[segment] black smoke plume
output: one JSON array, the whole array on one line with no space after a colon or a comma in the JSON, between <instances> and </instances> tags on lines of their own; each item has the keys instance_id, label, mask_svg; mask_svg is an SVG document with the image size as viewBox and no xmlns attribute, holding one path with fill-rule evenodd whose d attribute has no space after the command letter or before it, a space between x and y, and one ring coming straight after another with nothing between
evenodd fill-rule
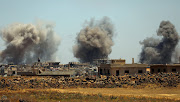
<instances>
[{"instance_id":1,"label":"black smoke plume","mask_svg":"<svg viewBox=\"0 0 180 102\"><path fill-rule=\"evenodd\" d=\"M77 40L77 44L74 46L73 47L74 56L79 59L80 62L88 62L92 63L94 59L97 59L108 58L108 56L111 52L112 51L111 47L113 46L112 36L113 38L114 30L113 25L108 17L104 17L104 18L98 21L96 21L93 19L92 18L90 22L86 23L88 24L78 33Z\"/></svg>"},{"instance_id":2,"label":"black smoke plume","mask_svg":"<svg viewBox=\"0 0 180 102\"><path fill-rule=\"evenodd\" d=\"M159 36L162 36L162 38L161 40L153 38L148 38L141 42L140 43L142 46L143 44L142 52L140 54L140 61L141 63L152 64L168 64L172 62L171 59L177 45L179 41L179 37L174 26L171 22L167 21L162 21L160 24L159 28L157 32L158 37Z\"/></svg>"},{"instance_id":3,"label":"black smoke plume","mask_svg":"<svg viewBox=\"0 0 180 102\"><path fill-rule=\"evenodd\" d=\"M15 64L30 64L34 62L39 58L44 61L50 61L55 60L55 53L58 49L59 43L60 45L60 40L59 38L53 30L53 25L51 24L39 23L35 24L37 25L29 24L15 23L17 24L12 24L2 29L1 34L1 36L5 43L6 48L0 52L0 59L2 63L8 63L12 62Z\"/></svg>"}]
</instances>

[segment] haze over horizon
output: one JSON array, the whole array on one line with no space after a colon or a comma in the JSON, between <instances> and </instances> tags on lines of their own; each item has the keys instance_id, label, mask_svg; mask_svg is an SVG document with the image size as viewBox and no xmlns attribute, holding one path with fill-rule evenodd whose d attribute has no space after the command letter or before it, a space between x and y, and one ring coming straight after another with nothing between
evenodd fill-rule
<instances>
[{"instance_id":1,"label":"haze over horizon","mask_svg":"<svg viewBox=\"0 0 180 102\"><path fill-rule=\"evenodd\" d=\"M63 63L67 63L71 61L78 61L73 54L73 47L75 44L77 35L83 27L86 21L90 21L93 17L95 20L99 20L106 16L111 20L114 27L114 36L112 37L114 45L111 47L112 51L108 58L113 59L120 59L118 58L126 59L126 63L131 63L131 58L135 58L135 62L139 62L139 57L142 47L139 42L142 41L148 37L152 37L157 38L156 34L159 27L161 21L170 21L175 27L179 36L180 30L180 5L179 7L180 1L178 0L157 0L159 1L153 0L149 1L141 0L125 0L127 1L119 0L85 0L87 1L82 0L78 0L74 1L66 0L57 1L55 0L51 1L45 0L40 0L36 1L34 0L28 1L20 0L16 1L4 0L0 0L0 14L1 12L0 21L0 29L6 27L11 24L18 23L29 24L33 23L34 25L37 20L42 20L46 22L50 22L54 25L54 32L61 38L61 42L58 48L57 54L55 60ZM5 48L5 44L1 38L0 40L1 44L0 45L0 52Z\"/></svg>"}]
</instances>

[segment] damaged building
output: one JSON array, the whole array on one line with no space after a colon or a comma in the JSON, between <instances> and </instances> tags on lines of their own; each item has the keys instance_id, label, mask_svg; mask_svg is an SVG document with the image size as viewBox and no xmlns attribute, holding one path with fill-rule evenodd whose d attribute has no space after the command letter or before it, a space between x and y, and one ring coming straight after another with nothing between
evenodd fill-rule
<instances>
[{"instance_id":1,"label":"damaged building","mask_svg":"<svg viewBox=\"0 0 180 102\"><path fill-rule=\"evenodd\" d=\"M150 66L150 71L152 74L157 73L163 72L166 73L172 72L175 73L180 72L180 64L153 64L151 65Z\"/></svg>"},{"instance_id":2,"label":"damaged building","mask_svg":"<svg viewBox=\"0 0 180 102\"><path fill-rule=\"evenodd\" d=\"M110 62L106 64L102 64L98 67L98 71L99 75L109 75L107 76L111 75L120 76L118 75L132 74L130 75L137 74L141 74L146 73L146 69L150 67L146 64L140 64L134 63L134 58L132 58L132 64L126 64L126 60L124 59L113 59L109 61Z\"/></svg>"}]
</instances>

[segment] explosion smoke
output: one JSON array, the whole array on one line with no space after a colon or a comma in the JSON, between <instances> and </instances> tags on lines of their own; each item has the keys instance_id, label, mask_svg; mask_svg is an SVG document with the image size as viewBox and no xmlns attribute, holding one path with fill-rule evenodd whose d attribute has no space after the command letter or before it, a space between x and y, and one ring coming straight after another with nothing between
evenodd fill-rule
<instances>
[{"instance_id":1,"label":"explosion smoke","mask_svg":"<svg viewBox=\"0 0 180 102\"><path fill-rule=\"evenodd\" d=\"M88 62L92 63L94 59L98 59L107 58L109 54L110 54L112 50L111 51L111 46L113 46L113 42L112 39L114 31L113 26L109 18L107 17L105 17L99 21L95 21L93 18L90 22L88 22L87 26L82 29L78 34L77 38L77 43L74 47L73 45L74 56L79 59L80 62Z\"/></svg>"},{"instance_id":2,"label":"explosion smoke","mask_svg":"<svg viewBox=\"0 0 180 102\"><path fill-rule=\"evenodd\" d=\"M38 57L44 61L54 60L54 57L55 53L58 49L58 45L60 44L60 40L57 36L53 30L53 25L49 24L39 24L35 25L31 24L27 24L15 23L17 24L12 24L10 25L6 28L2 29L1 34L2 39L5 41L6 48L0 53L0 56L1 62L6 63L12 62L16 64L20 64L27 63L29 64L37 60L38 58Z\"/></svg>"},{"instance_id":3,"label":"explosion smoke","mask_svg":"<svg viewBox=\"0 0 180 102\"><path fill-rule=\"evenodd\" d=\"M167 21L162 21L160 24L159 28L156 35L164 37L161 40L153 38L148 38L141 42L140 43L142 46L143 44L142 52L140 54L140 61L141 63L152 64L168 64L172 62L171 59L172 56L179 41L179 37L174 26L171 22Z\"/></svg>"}]
</instances>

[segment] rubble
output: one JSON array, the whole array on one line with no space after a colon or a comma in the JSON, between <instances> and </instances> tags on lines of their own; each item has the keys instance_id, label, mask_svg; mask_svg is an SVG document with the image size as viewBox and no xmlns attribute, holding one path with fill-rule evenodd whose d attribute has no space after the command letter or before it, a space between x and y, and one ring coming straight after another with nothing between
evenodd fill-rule
<instances>
[{"instance_id":1,"label":"rubble","mask_svg":"<svg viewBox=\"0 0 180 102\"><path fill-rule=\"evenodd\" d=\"M178 73L167 73L149 74L146 73L142 75L137 75L131 76L133 75L115 76L104 76L102 75L98 77L92 76L88 76L70 77L66 77L60 76L56 77L46 76L38 76L34 77L26 76L6 77L0 77L0 89L4 89L7 88L11 90L15 90L19 89L30 88L36 89L41 88L78 88L76 87L85 88L106 88L125 87L145 87L150 84L154 84L158 86L159 87L176 87L179 85L180 81L180 74Z\"/></svg>"}]
</instances>

